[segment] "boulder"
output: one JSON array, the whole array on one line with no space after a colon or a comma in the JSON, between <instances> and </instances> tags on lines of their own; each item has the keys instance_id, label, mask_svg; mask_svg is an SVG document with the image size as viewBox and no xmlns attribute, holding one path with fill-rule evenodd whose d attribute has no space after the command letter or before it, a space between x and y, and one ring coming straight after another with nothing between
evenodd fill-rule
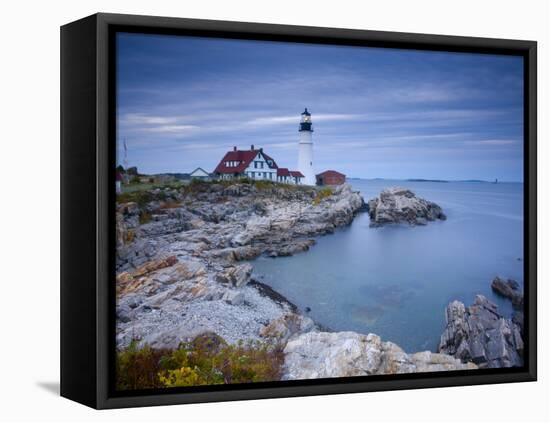
<instances>
[{"instance_id":1,"label":"boulder","mask_svg":"<svg viewBox=\"0 0 550 423\"><path fill-rule=\"evenodd\" d=\"M250 280L253 268L249 263L245 263L240 265L230 266L223 271L218 273L216 276L216 280L221 283L226 284L231 284L236 287L240 287L246 285Z\"/></svg>"},{"instance_id":2,"label":"boulder","mask_svg":"<svg viewBox=\"0 0 550 423\"><path fill-rule=\"evenodd\" d=\"M515 367L523 365L523 343L520 326L511 320L498 315L497 306L481 295L477 295L474 304L468 308L458 301L454 301L446 307L446 327L441 337L438 351L455 357L465 362L471 361L475 363L481 368Z\"/></svg>"},{"instance_id":3,"label":"boulder","mask_svg":"<svg viewBox=\"0 0 550 423\"><path fill-rule=\"evenodd\" d=\"M517 310L523 310L523 294L520 290L520 287L517 281L511 279L505 280L498 277L495 277L492 282L491 285L492 290L498 294L511 300L513 307Z\"/></svg>"},{"instance_id":4,"label":"boulder","mask_svg":"<svg viewBox=\"0 0 550 423\"><path fill-rule=\"evenodd\" d=\"M396 344L389 342L383 342L379 336L372 334L365 335L353 332L308 332L291 338L284 349L285 359L282 379L287 380L374 375L473 369L478 367L472 363L463 363L459 360L447 355L427 352L410 355L406 353Z\"/></svg>"},{"instance_id":5,"label":"boulder","mask_svg":"<svg viewBox=\"0 0 550 423\"><path fill-rule=\"evenodd\" d=\"M428 221L445 220L446 216L439 205L418 197L411 191L405 188L391 187L383 190L378 197L369 200L368 205L368 210L371 221L370 226L375 227L391 224L406 223L412 225L425 225Z\"/></svg>"},{"instance_id":6,"label":"boulder","mask_svg":"<svg viewBox=\"0 0 550 423\"><path fill-rule=\"evenodd\" d=\"M291 336L311 331L314 327L314 323L312 319L292 312L283 315L279 318L272 321L266 326L260 330L261 337L274 342L284 344Z\"/></svg>"},{"instance_id":7,"label":"boulder","mask_svg":"<svg viewBox=\"0 0 550 423\"><path fill-rule=\"evenodd\" d=\"M244 294L241 292L237 290L227 290L224 294L222 298L225 301L229 304L234 305L242 305L244 302Z\"/></svg>"}]
</instances>

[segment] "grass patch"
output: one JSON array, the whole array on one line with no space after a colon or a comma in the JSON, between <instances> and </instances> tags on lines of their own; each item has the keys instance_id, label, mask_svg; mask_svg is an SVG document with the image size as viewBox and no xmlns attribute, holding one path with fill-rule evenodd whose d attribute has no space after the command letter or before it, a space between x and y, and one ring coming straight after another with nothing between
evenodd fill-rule
<instances>
[{"instance_id":1,"label":"grass patch","mask_svg":"<svg viewBox=\"0 0 550 423\"><path fill-rule=\"evenodd\" d=\"M283 184L278 184L272 181L264 180L256 180L252 182L255 187L259 190L267 190L281 185Z\"/></svg>"},{"instance_id":2,"label":"grass patch","mask_svg":"<svg viewBox=\"0 0 550 423\"><path fill-rule=\"evenodd\" d=\"M321 201L326 198L330 197L333 193L333 189L329 187L325 187L319 190L318 190L316 195L314 199L313 200L313 204L316 205L320 204Z\"/></svg>"}]
</instances>

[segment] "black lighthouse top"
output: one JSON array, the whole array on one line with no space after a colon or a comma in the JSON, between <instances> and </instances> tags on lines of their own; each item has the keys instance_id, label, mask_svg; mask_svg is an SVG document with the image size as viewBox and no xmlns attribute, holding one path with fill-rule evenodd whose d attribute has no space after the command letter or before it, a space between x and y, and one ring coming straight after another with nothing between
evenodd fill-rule
<instances>
[{"instance_id":1,"label":"black lighthouse top","mask_svg":"<svg viewBox=\"0 0 550 423\"><path fill-rule=\"evenodd\" d=\"M311 115L308 111L306 107L303 113L302 111L301 118L300 127L299 131L309 131L313 132L311 119Z\"/></svg>"}]
</instances>

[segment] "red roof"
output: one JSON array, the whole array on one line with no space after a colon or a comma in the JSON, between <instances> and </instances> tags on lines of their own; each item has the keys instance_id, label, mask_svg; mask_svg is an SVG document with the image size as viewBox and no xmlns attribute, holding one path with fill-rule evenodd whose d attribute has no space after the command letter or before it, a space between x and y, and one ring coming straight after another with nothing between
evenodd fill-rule
<instances>
[{"instance_id":1,"label":"red roof","mask_svg":"<svg viewBox=\"0 0 550 423\"><path fill-rule=\"evenodd\" d=\"M291 176L291 173L288 168L278 168L277 171L277 176L285 177L290 176Z\"/></svg>"},{"instance_id":2,"label":"red roof","mask_svg":"<svg viewBox=\"0 0 550 423\"><path fill-rule=\"evenodd\" d=\"M271 160L273 164L270 168L277 168L276 162L272 158L266 154L262 150L252 149L250 150L235 150L227 152L222 159L215 169L213 173L240 173L244 171L258 154L261 153L266 160ZM229 161L235 161L239 162L238 166L232 167L228 167L225 163Z\"/></svg>"},{"instance_id":3,"label":"red roof","mask_svg":"<svg viewBox=\"0 0 550 423\"><path fill-rule=\"evenodd\" d=\"M316 176L327 177L325 176L338 177L344 177L344 179L346 175L336 171L332 170L328 170L316 175Z\"/></svg>"},{"instance_id":4,"label":"red roof","mask_svg":"<svg viewBox=\"0 0 550 423\"><path fill-rule=\"evenodd\" d=\"M304 177L304 176L301 172L297 171L291 171L287 168L278 168L277 171L277 176L288 177Z\"/></svg>"}]
</instances>

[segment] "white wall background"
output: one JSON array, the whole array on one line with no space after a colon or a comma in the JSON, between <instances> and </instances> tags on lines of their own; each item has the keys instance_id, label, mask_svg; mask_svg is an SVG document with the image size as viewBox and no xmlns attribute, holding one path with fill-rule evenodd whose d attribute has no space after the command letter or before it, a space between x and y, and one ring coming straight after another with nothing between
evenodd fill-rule
<instances>
[{"instance_id":1,"label":"white wall background","mask_svg":"<svg viewBox=\"0 0 550 423\"><path fill-rule=\"evenodd\" d=\"M63 420L85 422L100 418L104 421L181 421L256 422L375 421L379 420L440 422L489 421L540 421L548 408L549 376L548 346L549 342L548 258L550 230L545 219L550 213L550 151L547 141L549 135L550 33L545 1L465 0L450 2L438 0L364 1L218 0L184 1L148 0L12 1L2 4L0 88L1 119L0 156L1 190L0 221L1 256L0 303L1 342L0 351L0 418L4 421L46 421ZM473 36L530 39L539 41L539 327L539 382L532 383L286 399L96 412L61 398L54 393L59 379L59 94L59 26L98 11L243 21Z\"/></svg>"}]
</instances>

